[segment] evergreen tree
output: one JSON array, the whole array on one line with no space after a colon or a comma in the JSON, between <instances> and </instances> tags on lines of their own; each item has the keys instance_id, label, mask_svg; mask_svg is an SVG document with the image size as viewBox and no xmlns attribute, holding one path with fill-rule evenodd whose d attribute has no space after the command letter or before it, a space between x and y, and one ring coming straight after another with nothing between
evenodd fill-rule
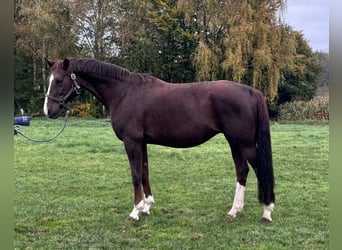
<instances>
[{"instance_id":1,"label":"evergreen tree","mask_svg":"<svg viewBox=\"0 0 342 250\"><path fill-rule=\"evenodd\" d=\"M329 53L319 52L315 52L315 53L317 56L322 69L321 75L320 78L319 87L328 88L329 86Z\"/></svg>"},{"instance_id":2,"label":"evergreen tree","mask_svg":"<svg viewBox=\"0 0 342 250\"><path fill-rule=\"evenodd\" d=\"M122 50L121 57L127 57L126 66L135 71L148 72L164 80L171 82L188 82L194 80L194 70L191 63L192 55L194 50L197 45L191 26L186 22L184 13L181 9L177 8L177 1L171 0L156 0L148 1L142 7L135 2L136 10L136 15L132 17L128 17L137 20L141 27L136 27L138 32L133 36L131 36L131 44L127 50ZM126 26L123 27L125 38L127 33ZM123 20L127 18L127 16L122 16ZM133 6L131 1L130 6Z\"/></svg>"},{"instance_id":3,"label":"evergreen tree","mask_svg":"<svg viewBox=\"0 0 342 250\"><path fill-rule=\"evenodd\" d=\"M282 68L282 72L283 78L279 85L278 94L278 104L283 104L281 103L297 100L309 100L313 98L316 93L319 82L320 73L322 69L319 63L317 55L313 53L302 33L295 31L290 31L295 35L296 47L295 45L296 50L293 56L293 63L286 65L286 67Z\"/></svg>"}]
</instances>

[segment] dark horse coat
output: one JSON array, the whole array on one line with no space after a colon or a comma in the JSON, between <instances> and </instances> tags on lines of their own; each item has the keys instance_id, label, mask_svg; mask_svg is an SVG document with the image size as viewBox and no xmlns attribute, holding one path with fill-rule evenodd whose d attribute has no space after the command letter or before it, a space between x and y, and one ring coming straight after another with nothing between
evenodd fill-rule
<instances>
[{"instance_id":1,"label":"dark horse coat","mask_svg":"<svg viewBox=\"0 0 342 250\"><path fill-rule=\"evenodd\" d=\"M130 216L134 219L138 219L141 212L149 213L149 208L154 201L149 182L147 152L147 144L155 144L179 148L196 146L206 141L218 133L223 133L230 146L235 165L237 178L237 187L232 210L227 214L234 218L236 213L242 210L244 190L249 169L248 163L253 167L258 180L259 200L264 206L264 219L270 221L275 199L269 119L267 108L264 98L260 91L245 85L223 80L216 81L180 84L168 83L149 75L130 72L118 66L91 59L67 59L55 61L46 61L51 67L50 71L49 86L44 105L44 113L51 118L57 118L61 108L65 107L68 102L77 96L79 87L89 91L109 109L112 126L118 138L123 141L130 164L135 193L134 208Z\"/></svg>"}]
</instances>

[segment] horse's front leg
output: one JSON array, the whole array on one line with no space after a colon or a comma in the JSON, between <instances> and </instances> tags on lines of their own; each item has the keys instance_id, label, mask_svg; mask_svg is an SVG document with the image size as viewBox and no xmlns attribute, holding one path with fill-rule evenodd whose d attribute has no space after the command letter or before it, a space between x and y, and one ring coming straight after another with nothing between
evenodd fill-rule
<instances>
[{"instance_id":1,"label":"horse's front leg","mask_svg":"<svg viewBox=\"0 0 342 250\"><path fill-rule=\"evenodd\" d=\"M129 219L139 220L139 216L142 211L143 211L144 207L144 201L142 193L142 178L143 156L143 147L142 143L139 143L126 140L128 141L124 141L124 144L127 155L129 160L131 171L132 178L134 189L134 206L132 211L129 215Z\"/></svg>"}]
</instances>

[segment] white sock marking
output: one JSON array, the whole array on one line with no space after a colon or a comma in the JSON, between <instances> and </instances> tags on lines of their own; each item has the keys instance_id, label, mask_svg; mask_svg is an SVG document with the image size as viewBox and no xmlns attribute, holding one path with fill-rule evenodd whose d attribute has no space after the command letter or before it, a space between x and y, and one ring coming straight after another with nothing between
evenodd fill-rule
<instances>
[{"instance_id":1,"label":"white sock marking","mask_svg":"<svg viewBox=\"0 0 342 250\"><path fill-rule=\"evenodd\" d=\"M268 219L266 220L272 221L271 214L274 209L274 203L269 203L271 204L267 206L265 205L263 206L264 208L263 218Z\"/></svg>"},{"instance_id":2,"label":"white sock marking","mask_svg":"<svg viewBox=\"0 0 342 250\"><path fill-rule=\"evenodd\" d=\"M136 205L135 205L132 211L129 215L129 217L137 221L139 220L139 215L142 210L144 206L144 201L142 200Z\"/></svg>"},{"instance_id":3,"label":"white sock marking","mask_svg":"<svg viewBox=\"0 0 342 250\"><path fill-rule=\"evenodd\" d=\"M228 216L235 218L237 213L242 211L244 206L244 196L246 187L237 182L236 187L234 199L233 204L231 209L228 213Z\"/></svg>"},{"instance_id":4,"label":"white sock marking","mask_svg":"<svg viewBox=\"0 0 342 250\"><path fill-rule=\"evenodd\" d=\"M150 195L150 196L144 198L144 206L142 212L142 213L149 214L150 214L149 209L150 211L150 208L154 202L154 200L153 196Z\"/></svg>"},{"instance_id":5,"label":"white sock marking","mask_svg":"<svg viewBox=\"0 0 342 250\"><path fill-rule=\"evenodd\" d=\"M48 113L48 109L47 105L48 101L48 97L46 95L44 102L44 113L47 117ZM50 90L52 83L54 79L54 77L52 73L49 78L49 85L48 90L46 94L47 95L51 94L50 93Z\"/></svg>"},{"instance_id":6,"label":"white sock marking","mask_svg":"<svg viewBox=\"0 0 342 250\"><path fill-rule=\"evenodd\" d=\"M149 213L150 208L154 202L154 198L151 195L146 198L146 197L142 200L136 205L134 207L132 211L129 215L129 217L137 221L139 220L139 216L141 213L150 214L150 211Z\"/></svg>"}]
</instances>

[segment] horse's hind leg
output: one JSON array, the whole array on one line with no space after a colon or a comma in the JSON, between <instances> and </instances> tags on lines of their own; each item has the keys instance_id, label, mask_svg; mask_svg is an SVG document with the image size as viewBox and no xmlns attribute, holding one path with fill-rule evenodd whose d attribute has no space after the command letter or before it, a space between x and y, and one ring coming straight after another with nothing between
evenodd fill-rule
<instances>
[{"instance_id":1,"label":"horse's hind leg","mask_svg":"<svg viewBox=\"0 0 342 250\"><path fill-rule=\"evenodd\" d=\"M244 197L246 186L247 178L249 170L247 162L241 150L240 150L238 146L231 144L230 143L232 154L233 160L234 160L237 179L237 180L234 199L232 207L228 213L227 214L230 218L235 218L237 213L242 211L244 206Z\"/></svg>"},{"instance_id":2,"label":"horse's hind leg","mask_svg":"<svg viewBox=\"0 0 342 250\"><path fill-rule=\"evenodd\" d=\"M257 168L258 167L257 162L257 148L254 146L250 146L252 147L244 147L242 151L242 153L243 159L247 159L248 162L252 167L257 177L258 181L258 186L260 183L260 173L258 173ZM271 214L274 208L274 204L272 201L269 205L263 204L263 210L264 208L263 216L261 222L262 223L270 222L272 221ZM237 185L237 189L238 189L239 183L238 181ZM237 175L239 179L239 174L237 171ZM259 192L260 190L260 186L259 188Z\"/></svg>"},{"instance_id":3,"label":"horse's hind leg","mask_svg":"<svg viewBox=\"0 0 342 250\"><path fill-rule=\"evenodd\" d=\"M263 208L264 210L263 215L261 221L261 223L265 223L270 222L272 221L271 214L273 212L274 208L274 202L270 202L272 203L268 204L269 205L263 204ZM251 155L250 153L249 156L248 161L253 168L258 180L258 182L260 182L257 169L257 163L256 148ZM260 188L259 186L259 190L260 192Z\"/></svg>"},{"instance_id":4,"label":"horse's hind leg","mask_svg":"<svg viewBox=\"0 0 342 250\"><path fill-rule=\"evenodd\" d=\"M143 146L143 157L142 176L142 184L144 192L144 206L142 212L142 213L147 214L151 213L149 212L150 208L154 202L154 199L152 195L149 179L148 161L147 150L147 146L145 143Z\"/></svg>"}]
</instances>

